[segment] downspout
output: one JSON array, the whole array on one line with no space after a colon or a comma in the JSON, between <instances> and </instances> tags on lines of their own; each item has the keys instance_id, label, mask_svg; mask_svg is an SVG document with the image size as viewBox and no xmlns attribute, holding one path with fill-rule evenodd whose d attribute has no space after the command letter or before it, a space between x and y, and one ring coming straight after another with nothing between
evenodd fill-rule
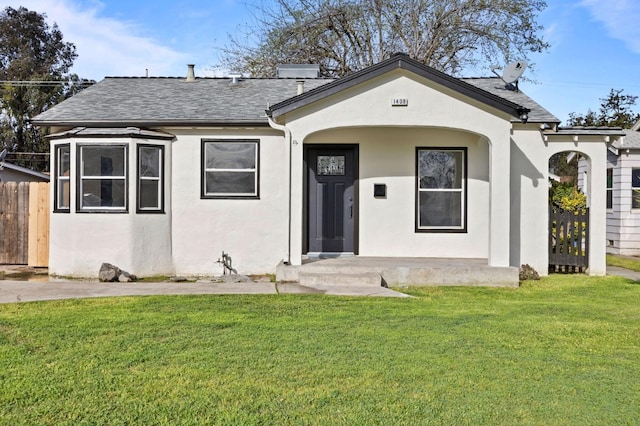
<instances>
[{"instance_id":1,"label":"downspout","mask_svg":"<svg viewBox=\"0 0 640 426\"><path fill-rule=\"evenodd\" d=\"M292 225L292 216L291 212L292 206L292 137L291 130L284 125L281 125L275 122L272 118L269 111L267 111L267 117L270 127L277 130L283 131L285 136L285 141L288 153L289 162L287 179L288 197L288 211L287 215L288 219L287 234L287 251L285 254L285 264L290 265L291 263L291 247Z\"/></svg>"}]
</instances>

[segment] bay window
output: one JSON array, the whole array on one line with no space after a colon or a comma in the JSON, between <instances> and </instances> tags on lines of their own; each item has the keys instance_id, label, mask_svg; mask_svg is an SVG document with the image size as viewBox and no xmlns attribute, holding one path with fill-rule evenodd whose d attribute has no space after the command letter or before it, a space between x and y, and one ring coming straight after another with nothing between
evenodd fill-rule
<instances>
[{"instance_id":1,"label":"bay window","mask_svg":"<svg viewBox=\"0 0 640 426\"><path fill-rule=\"evenodd\" d=\"M77 202L78 210L82 212L98 211L109 212L127 212L127 145L86 145L78 145L78 179Z\"/></svg>"}]
</instances>

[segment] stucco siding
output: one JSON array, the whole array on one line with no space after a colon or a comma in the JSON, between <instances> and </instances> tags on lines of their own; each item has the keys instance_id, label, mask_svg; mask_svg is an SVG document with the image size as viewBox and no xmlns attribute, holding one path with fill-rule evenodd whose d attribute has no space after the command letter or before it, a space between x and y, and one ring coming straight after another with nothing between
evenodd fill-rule
<instances>
[{"instance_id":1,"label":"stucco siding","mask_svg":"<svg viewBox=\"0 0 640 426\"><path fill-rule=\"evenodd\" d=\"M489 241L488 237L489 221L488 145L476 135L444 129L407 129L386 127L380 128L333 130L314 134L305 141L310 144L325 143L357 143L359 150L359 197L358 216L359 254L365 256L484 258L488 257ZM438 233L416 232L416 147L444 147L467 148L467 233ZM383 198L376 198L373 194L374 184L386 184L388 194Z\"/></svg>"},{"instance_id":2,"label":"stucco siding","mask_svg":"<svg viewBox=\"0 0 640 426\"><path fill-rule=\"evenodd\" d=\"M360 205L359 254L364 255L458 257L487 257L491 266L509 266L509 235L503 228L509 226L509 135L511 124L504 114L430 82L399 71L390 73L288 114L284 120L292 132L294 164L302 161L304 145L315 143L352 143L360 146ZM468 233L415 233L415 146L459 146L468 148L469 170ZM303 211L303 170L293 170L294 189L293 212ZM293 217L293 229L297 232L292 241L294 261L305 251L302 245L303 217ZM373 183L384 183L383 174L388 182L388 198L373 199ZM406 99L406 106L393 106L392 99ZM328 137L339 133L344 139Z\"/></svg>"},{"instance_id":3,"label":"stucco siding","mask_svg":"<svg viewBox=\"0 0 640 426\"><path fill-rule=\"evenodd\" d=\"M286 248L287 226L287 192L285 182L286 171L285 141L282 133L269 129L244 129L240 130L209 130L182 132L171 130L177 136L173 146L174 175L171 187L173 195L172 248L176 274L210 275L223 273L222 265L216 263L223 251L231 256L234 268L241 274L252 274L273 273L278 263L283 260ZM201 199L201 143L202 139L228 140L245 139L259 140L259 199Z\"/></svg>"},{"instance_id":4,"label":"stucco siding","mask_svg":"<svg viewBox=\"0 0 640 426\"><path fill-rule=\"evenodd\" d=\"M55 146L67 143L71 146L71 178L70 193L71 207L69 212L52 212L50 218L50 248L49 271L50 275L86 277L97 277L102 262L112 263L129 272L141 276L174 273L171 255L171 219L169 182L171 182L171 147L169 143L152 140L121 138L102 139L79 138L57 141L51 144L51 156L55 156ZM127 204L127 212L79 212L77 204L77 177L79 173L77 165L78 144L105 144L123 144L127 146L128 173L127 182L128 193ZM140 143L165 146L165 211L160 214L136 214L136 145ZM55 180L52 175L51 200L54 200Z\"/></svg>"},{"instance_id":5,"label":"stucco siding","mask_svg":"<svg viewBox=\"0 0 640 426\"><path fill-rule=\"evenodd\" d=\"M606 274L605 255L607 229L606 224L606 143L597 137L583 137L580 142L576 143L567 137L550 140L545 142L539 133L516 130L513 135L512 156L512 217L521 218L519 223L512 223L512 233L511 258L513 264L529 264L542 274L546 274L548 266L548 225L549 221L548 206L548 180L549 176L548 165L549 158L556 153L567 151L577 151L585 156L585 165L589 173L583 175L583 184L590 207L589 250L589 272L594 275Z\"/></svg>"}]
</instances>

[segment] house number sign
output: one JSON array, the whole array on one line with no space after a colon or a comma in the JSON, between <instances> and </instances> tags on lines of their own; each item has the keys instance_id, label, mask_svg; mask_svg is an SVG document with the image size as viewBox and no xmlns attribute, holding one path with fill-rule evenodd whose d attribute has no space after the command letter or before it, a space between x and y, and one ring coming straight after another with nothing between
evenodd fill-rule
<instances>
[{"instance_id":1,"label":"house number sign","mask_svg":"<svg viewBox=\"0 0 640 426\"><path fill-rule=\"evenodd\" d=\"M392 101L392 106L408 106L408 98L393 98Z\"/></svg>"}]
</instances>

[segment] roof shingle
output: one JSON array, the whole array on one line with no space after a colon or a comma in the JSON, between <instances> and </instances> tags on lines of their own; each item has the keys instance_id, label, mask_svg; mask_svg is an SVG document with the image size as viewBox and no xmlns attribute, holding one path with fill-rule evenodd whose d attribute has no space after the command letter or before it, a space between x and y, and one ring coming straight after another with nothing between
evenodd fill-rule
<instances>
[{"instance_id":1,"label":"roof shingle","mask_svg":"<svg viewBox=\"0 0 640 426\"><path fill-rule=\"evenodd\" d=\"M265 110L270 106L297 95L297 79L268 78L264 79L242 79L235 85L228 78L198 78L190 83L183 78L167 77L109 77L105 79L35 117L33 121L35 125L53 126L120 127L131 126L148 127L162 125L186 125L190 124L213 125L267 125ZM507 91L499 78L473 78L461 80L491 94L529 109L529 122L559 123L558 119L522 92ZM335 80L320 78L303 80L305 91L312 90Z\"/></svg>"}]
</instances>

